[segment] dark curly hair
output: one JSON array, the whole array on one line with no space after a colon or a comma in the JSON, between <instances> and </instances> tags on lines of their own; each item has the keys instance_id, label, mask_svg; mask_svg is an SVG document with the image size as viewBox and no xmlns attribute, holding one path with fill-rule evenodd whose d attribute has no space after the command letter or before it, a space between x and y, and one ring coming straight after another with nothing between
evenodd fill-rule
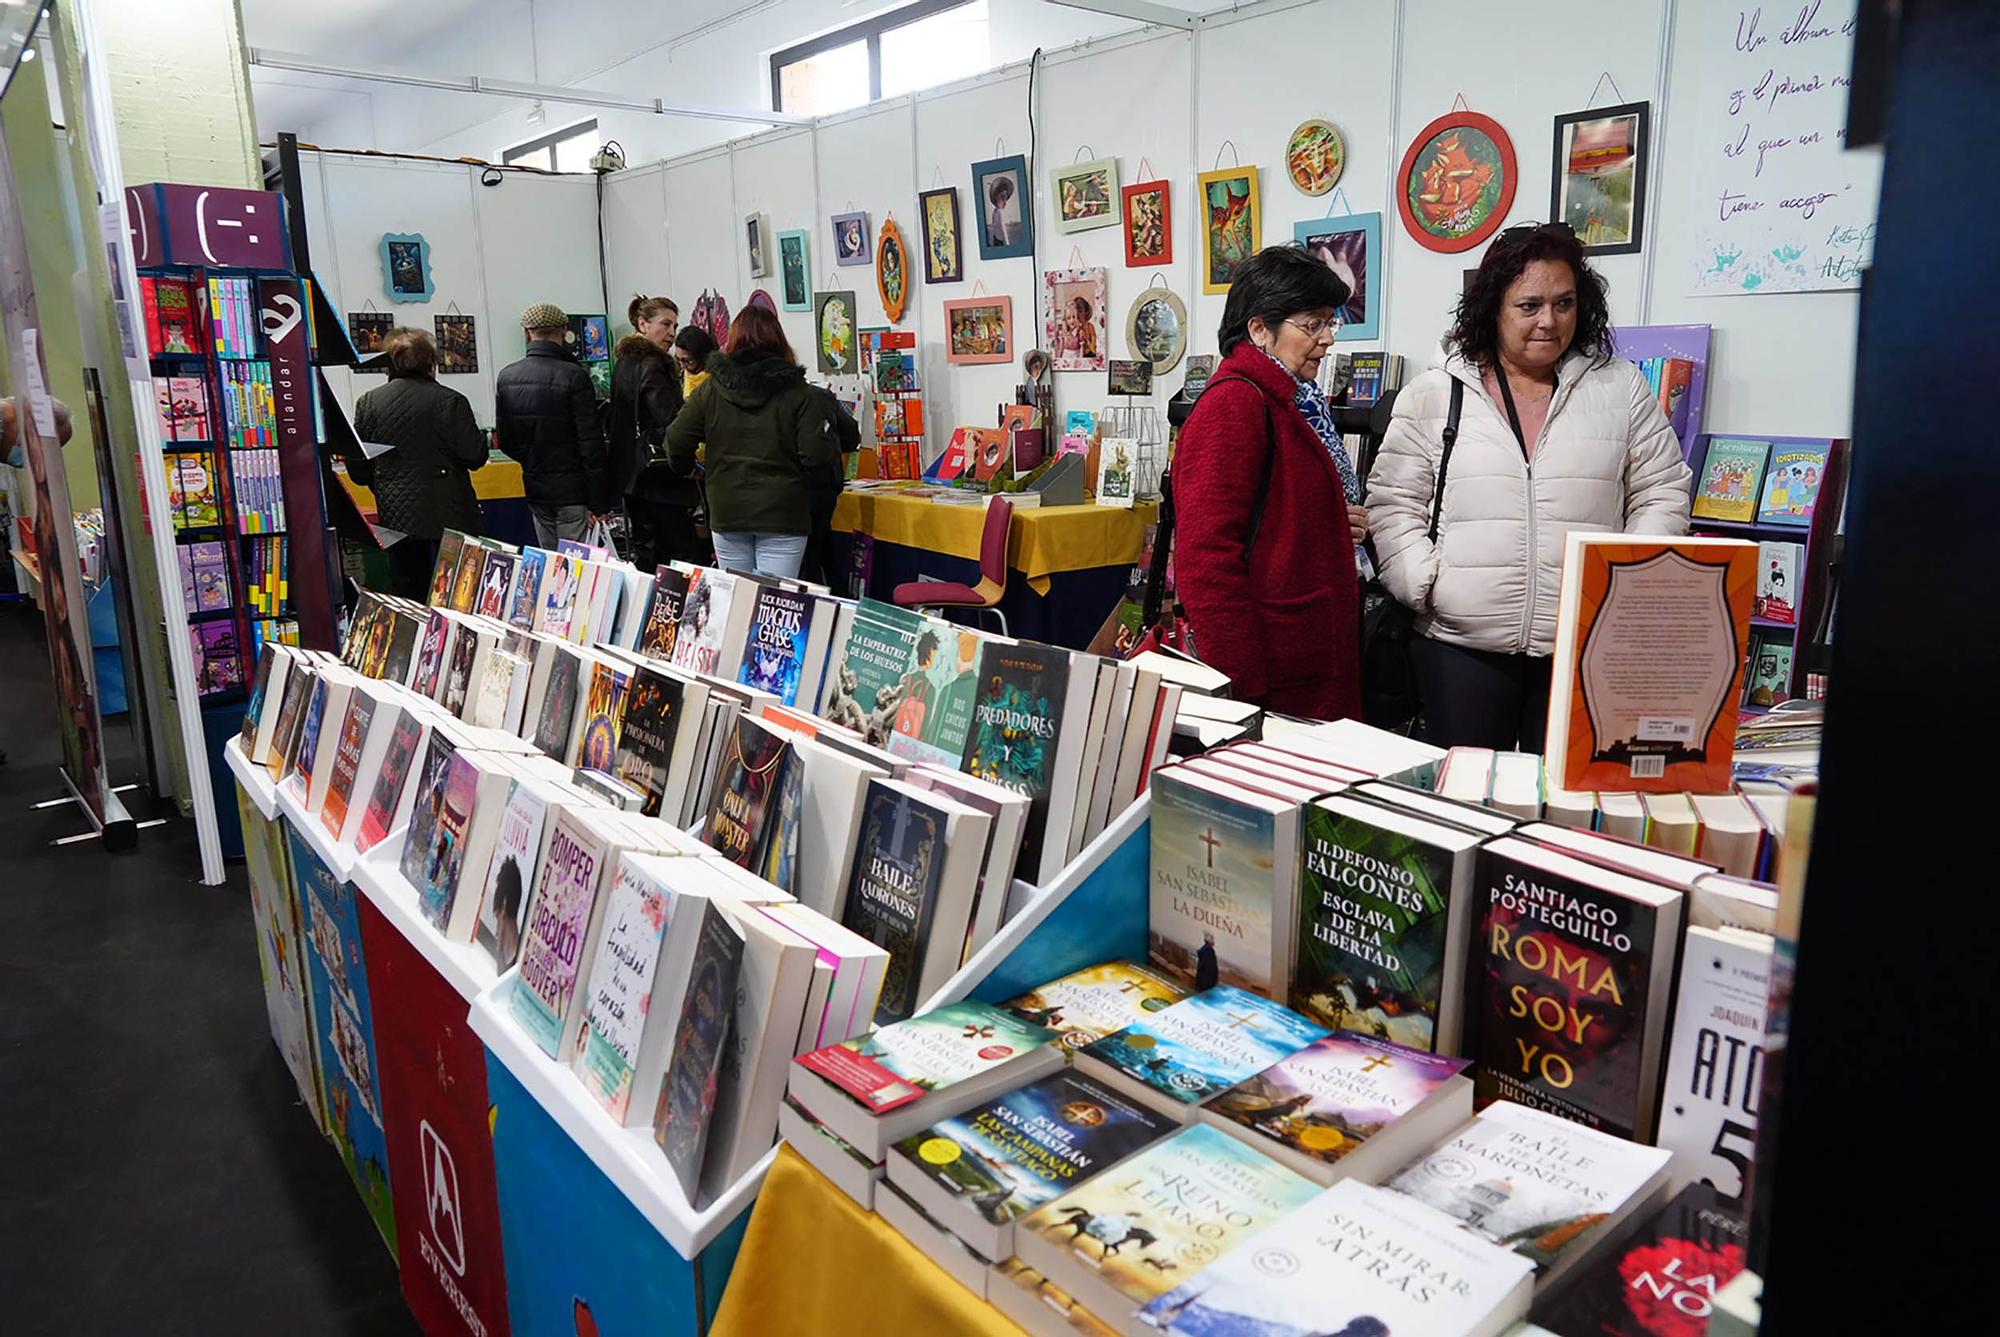
<instances>
[{"instance_id":1,"label":"dark curly hair","mask_svg":"<svg viewBox=\"0 0 2000 1337\"><path fill-rule=\"evenodd\" d=\"M1570 349L1587 353L1599 367L1609 362L1613 351L1605 280L1586 263L1581 241L1566 227L1545 224L1503 231L1494 241L1458 302L1453 325L1445 337L1445 346L1481 369L1496 366L1499 343L1498 326L1500 310L1508 289L1533 261L1544 260L1567 263L1576 277L1577 323Z\"/></svg>"}]
</instances>

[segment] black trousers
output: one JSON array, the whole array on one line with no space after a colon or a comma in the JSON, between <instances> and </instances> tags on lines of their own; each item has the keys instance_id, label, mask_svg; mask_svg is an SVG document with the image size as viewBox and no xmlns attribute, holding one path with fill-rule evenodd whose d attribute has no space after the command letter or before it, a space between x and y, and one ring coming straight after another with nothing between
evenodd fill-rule
<instances>
[{"instance_id":1,"label":"black trousers","mask_svg":"<svg viewBox=\"0 0 2000 1337\"><path fill-rule=\"evenodd\" d=\"M386 549L390 574L390 593L426 603L440 545L439 541L406 536Z\"/></svg>"},{"instance_id":2,"label":"black trousers","mask_svg":"<svg viewBox=\"0 0 2000 1337\"><path fill-rule=\"evenodd\" d=\"M1535 752L1544 751L1552 666L1549 657L1501 654L1471 649L1419 636L1412 646L1422 706L1424 740L1441 747L1463 746Z\"/></svg>"},{"instance_id":3,"label":"black trousers","mask_svg":"<svg viewBox=\"0 0 2000 1337\"><path fill-rule=\"evenodd\" d=\"M826 585L837 593L846 594L846 573L834 570L837 564L833 556L832 519L841 493L840 489L814 488L811 498L811 528L800 574L803 579Z\"/></svg>"},{"instance_id":4,"label":"black trousers","mask_svg":"<svg viewBox=\"0 0 2000 1337\"><path fill-rule=\"evenodd\" d=\"M684 504L655 500L633 495L624 499L630 527L633 565L643 571L652 572L659 564L675 560L706 565L713 562L712 548L697 530L691 508Z\"/></svg>"}]
</instances>

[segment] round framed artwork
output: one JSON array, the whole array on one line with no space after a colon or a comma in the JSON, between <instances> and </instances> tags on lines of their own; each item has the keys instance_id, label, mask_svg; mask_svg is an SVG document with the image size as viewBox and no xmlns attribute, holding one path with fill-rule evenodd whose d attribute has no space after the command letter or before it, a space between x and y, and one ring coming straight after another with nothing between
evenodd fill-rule
<instances>
[{"instance_id":1,"label":"round framed artwork","mask_svg":"<svg viewBox=\"0 0 2000 1337\"><path fill-rule=\"evenodd\" d=\"M1322 119L1310 119L1303 122L1292 132L1286 149L1286 165L1294 185L1307 196L1320 196L1331 190L1341 177L1345 164L1344 140L1336 127Z\"/></svg>"},{"instance_id":2,"label":"round framed artwork","mask_svg":"<svg viewBox=\"0 0 2000 1337\"><path fill-rule=\"evenodd\" d=\"M1127 332L1128 346L1135 357L1151 363L1155 375L1167 373L1181 361L1186 347L1187 315L1184 303L1174 294L1163 287L1151 287L1141 293L1128 313Z\"/></svg>"},{"instance_id":3,"label":"round framed artwork","mask_svg":"<svg viewBox=\"0 0 2000 1337\"><path fill-rule=\"evenodd\" d=\"M880 227L877 244L877 271L878 291L887 319L893 324L901 321L907 306L910 272L906 247L900 229L893 219L887 219Z\"/></svg>"},{"instance_id":4,"label":"round framed artwork","mask_svg":"<svg viewBox=\"0 0 2000 1337\"><path fill-rule=\"evenodd\" d=\"M1493 235L1509 212L1517 184L1516 157L1508 134L1491 118L1469 111L1454 111L1431 122L1418 133L1402 160L1398 174L1398 209L1407 231L1421 245L1435 252L1457 253L1469 250Z\"/></svg>"}]
</instances>

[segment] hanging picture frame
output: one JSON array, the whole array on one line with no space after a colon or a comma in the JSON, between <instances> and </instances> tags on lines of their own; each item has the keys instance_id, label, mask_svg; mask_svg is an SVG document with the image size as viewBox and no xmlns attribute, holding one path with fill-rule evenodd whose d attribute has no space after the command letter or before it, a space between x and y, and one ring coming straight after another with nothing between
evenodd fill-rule
<instances>
[{"instance_id":1,"label":"hanging picture frame","mask_svg":"<svg viewBox=\"0 0 2000 1337\"><path fill-rule=\"evenodd\" d=\"M1035 245L1031 186L1025 156L1019 154L972 163L972 199L978 211L979 256L984 260L1030 256Z\"/></svg>"},{"instance_id":2,"label":"hanging picture frame","mask_svg":"<svg viewBox=\"0 0 2000 1337\"><path fill-rule=\"evenodd\" d=\"M809 234L803 230L788 230L777 234L777 242L781 303L783 310L797 312L812 311L811 268L809 250Z\"/></svg>"},{"instance_id":3,"label":"hanging picture frame","mask_svg":"<svg viewBox=\"0 0 2000 1337\"><path fill-rule=\"evenodd\" d=\"M1126 329L1127 345L1134 358L1147 362L1156 376L1169 372L1181 361L1186 349L1188 320L1185 305L1178 296L1161 285L1145 289L1134 302L1128 314Z\"/></svg>"},{"instance_id":4,"label":"hanging picture frame","mask_svg":"<svg viewBox=\"0 0 2000 1337\"><path fill-rule=\"evenodd\" d=\"M907 306L911 274L905 241L899 226L892 217L885 219L879 231L876 255L876 276L878 293L886 316L891 324L900 323Z\"/></svg>"},{"instance_id":5,"label":"hanging picture frame","mask_svg":"<svg viewBox=\"0 0 2000 1337\"><path fill-rule=\"evenodd\" d=\"M1121 201L1116 158L1103 158L1055 168L1051 171L1052 203L1055 209L1057 230L1065 233L1082 231L1117 225L1120 221L1119 206Z\"/></svg>"},{"instance_id":6,"label":"hanging picture frame","mask_svg":"<svg viewBox=\"0 0 2000 1337\"><path fill-rule=\"evenodd\" d=\"M1467 110L1454 110L1426 125L1411 142L1396 175L1398 211L1410 236L1427 249L1441 253L1460 253L1476 247L1499 229L1511 206L1519 181L1515 153L1507 132L1489 117Z\"/></svg>"},{"instance_id":7,"label":"hanging picture frame","mask_svg":"<svg viewBox=\"0 0 2000 1337\"><path fill-rule=\"evenodd\" d=\"M1102 266L1045 271L1043 289L1043 346L1050 351L1053 371L1105 371L1108 360L1105 311L1107 272Z\"/></svg>"},{"instance_id":8,"label":"hanging picture frame","mask_svg":"<svg viewBox=\"0 0 2000 1337\"><path fill-rule=\"evenodd\" d=\"M869 221L867 212L851 212L832 215L835 264L842 267L870 264L872 260Z\"/></svg>"},{"instance_id":9,"label":"hanging picture frame","mask_svg":"<svg viewBox=\"0 0 2000 1337\"><path fill-rule=\"evenodd\" d=\"M1346 155L1344 140L1337 128L1327 120L1314 118L1304 121L1293 131L1287 142L1286 161L1288 175L1297 189L1309 196L1321 196L1332 190L1339 180L1345 167Z\"/></svg>"},{"instance_id":10,"label":"hanging picture frame","mask_svg":"<svg viewBox=\"0 0 2000 1337\"><path fill-rule=\"evenodd\" d=\"M955 187L944 187L920 193L919 201L925 260L924 266L925 282L931 284L958 282L964 279L963 256L958 193Z\"/></svg>"},{"instance_id":11,"label":"hanging picture frame","mask_svg":"<svg viewBox=\"0 0 2000 1337\"><path fill-rule=\"evenodd\" d=\"M439 374L471 374L479 371L475 317L462 314L439 314L434 317L435 338L437 354L437 370Z\"/></svg>"},{"instance_id":12,"label":"hanging picture frame","mask_svg":"<svg viewBox=\"0 0 2000 1337\"><path fill-rule=\"evenodd\" d=\"M431 270L429 242L420 234L384 234L378 246L388 300L398 303L422 303L430 301L434 292Z\"/></svg>"},{"instance_id":13,"label":"hanging picture frame","mask_svg":"<svg viewBox=\"0 0 2000 1337\"><path fill-rule=\"evenodd\" d=\"M1202 173L1198 177L1199 204L1201 209L1202 263L1203 292L1210 295L1227 292L1237 273L1261 247L1261 220L1257 167L1240 165Z\"/></svg>"},{"instance_id":14,"label":"hanging picture frame","mask_svg":"<svg viewBox=\"0 0 2000 1337\"><path fill-rule=\"evenodd\" d=\"M767 278L772 272L771 240L769 222L766 216L760 213L752 213L746 217L746 245L750 278Z\"/></svg>"},{"instance_id":15,"label":"hanging picture frame","mask_svg":"<svg viewBox=\"0 0 2000 1337\"><path fill-rule=\"evenodd\" d=\"M1337 314L1342 323L1336 339L1343 342L1369 341L1380 337L1381 312L1385 297L1382 288L1383 258L1382 215L1379 211L1301 221L1294 225L1295 242L1338 273L1351 290L1348 302Z\"/></svg>"},{"instance_id":16,"label":"hanging picture frame","mask_svg":"<svg viewBox=\"0 0 2000 1337\"><path fill-rule=\"evenodd\" d=\"M815 316L815 345L818 371L826 374L849 375L858 373L858 315L856 295L853 291L843 290L817 293L814 298Z\"/></svg>"},{"instance_id":17,"label":"hanging picture frame","mask_svg":"<svg viewBox=\"0 0 2000 1337\"><path fill-rule=\"evenodd\" d=\"M1173 242L1170 184L1166 179L1129 184L1121 190L1125 262L1128 267L1154 266L1171 264L1173 259Z\"/></svg>"},{"instance_id":18,"label":"hanging picture frame","mask_svg":"<svg viewBox=\"0 0 2000 1337\"><path fill-rule=\"evenodd\" d=\"M1641 102L1586 110L1555 117L1550 221L1568 223L1582 244L1586 255L1636 254L1642 249L1648 173L1650 103Z\"/></svg>"},{"instance_id":19,"label":"hanging picture frame","mask_svg":"<svg viewBox=\"0 0 2000 1337\"><path fill-rule=\"evenodd\" d=\"M978 295L970 298L944 301L943 307L947 331L947 361L954 364L971 365L1010 363L1013 358L1013 326L1010 296Z\"/></svg>"},{"instance_id":20,"label":"hanging picture frame","mask_svg":"<svg viewBox=\"0 0 2000 1337\"><path fill-rule=\"evenodd\" d=\"M346 313L349 336L356 352L363 361L354 369L364 374L386 373L388 369L386 360L380 356L384 350L384 343L395 323L394 316L389 312L359 311Z\"/></svg>"}]
</instances>

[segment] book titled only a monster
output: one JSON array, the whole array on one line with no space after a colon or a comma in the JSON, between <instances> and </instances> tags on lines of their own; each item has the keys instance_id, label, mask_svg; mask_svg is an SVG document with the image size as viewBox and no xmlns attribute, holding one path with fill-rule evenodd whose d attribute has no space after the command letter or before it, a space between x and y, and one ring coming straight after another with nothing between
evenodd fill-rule
<instances>
[{"instance_id":1,"label":"book titled only a monster","mask_svg":"<svg viewBox=\"0 0 2000 1337\"><path fill-rule=\"evenodd\" d=\"M787 750L783 735L748 716L739 717L718 769L701 840L740 868L750 869L761 849L781 765Z\"/></svg>"}]
</instances>

